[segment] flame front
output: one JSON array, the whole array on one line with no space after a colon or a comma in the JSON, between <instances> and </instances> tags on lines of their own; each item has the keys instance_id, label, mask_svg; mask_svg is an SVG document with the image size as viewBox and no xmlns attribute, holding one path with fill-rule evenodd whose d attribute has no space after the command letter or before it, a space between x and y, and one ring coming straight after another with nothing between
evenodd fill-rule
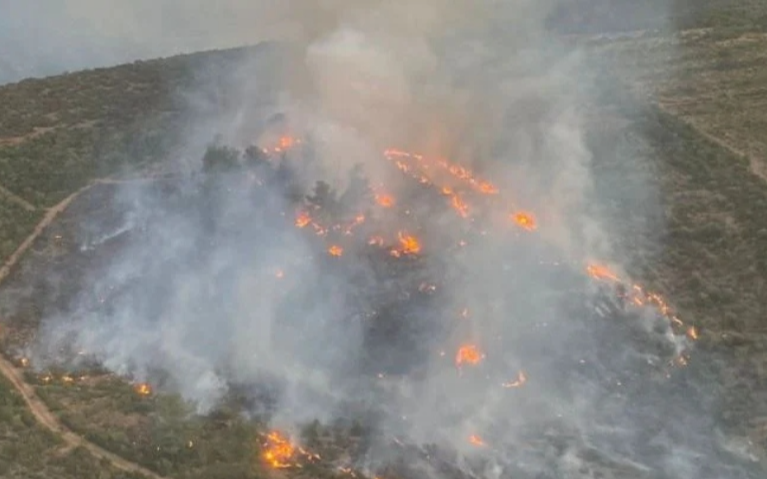
<instances>
[{"instance_id":1,"label":"flame front","mask_svg":"<svg viewBox=\"0 0 767 479\"><path fill-rule=\"evenodd\" d=\"M460 347L456 354L455 360L456 366L460 367L464 364L473 365L479 364L484 358L484 356L476 345L468 344Z\"/></svg>"},{"instance_id":2,"label":"flame front","mask_svg":"<svg viewBox=\"0 0 767 479\"><path fill-rule=\"evenodd\" d=\"M595 279L602 280L607 279L616 282L620 282L620 280L615 273L612 272L608 267L601 265L593 264L587 265L587 272L591 277Z\"/></svg>"},{"instance_id":3,"label":"flame front","mask_svg":"<svg viewBox=\"0 0 767 479\"><path fill-rule=\"evenodd\" d=\"M507 211L501 217L527 232L535 232L539 227L538 220L533 212L518 209L511 198L490 182L479 178L469 169L440 158L432 158L422 155L394 149L386 149L383 157L405 176L431 190L433 194L440 195L451 209L471 227L479 227L480 222L493 216L483 214L485 207L495 205L497 211ZM615 288L627 307L654 307L669 321L677 333L685 335L691 340L697 340L698 334L694 327L688 327L671 312L671 308L660 295L648 292L641 286L625 280L604 264L592 263L585 266L585 273L596 281L609 283ZM360 231L366 231L361 225L366 222L369 209L334 224L324 222L329 215L324 214L319 206L313 204L307 211L299 211L294 222L297 228L312 231L318 236L334 238L323 244L329 256L338 257L344 256L344 248L338 242L349 245L354 243L339 239L338 235L353 236ZM387 233L379 231L363 240L367 245L381 248L395 258L402 258L419 255L422 251L422 243L416 236L400 230L394 238ZM385 185L381 184L371 188L375 202L368 206L389 209L408 215L412 213L390 194ZM455 365L460 368L465 365L477 366L486 357L474 343L461 345L455 355ZM500 384L505 388L519 388L526 384L527 377L524 371L518 371L517 377ZM434 292L438 286L423 281L417 291L424 293ZM674 360L677 365L686 365L685 351L680 351ZM461 317L469 321L468 307L461 312ZM280 147L290 147L294 143L281 141ZM457 242L462 247L468 244L464 238ZM488 231L476 229L483 237ZM377 217L374 209L370 214L371 219Z\"/></svg>"},{"instance_id":4,"label":"flame front","mask_svg":"<svg viewBox=\"0 0 767 479\"><path fill-rule=\"evenodd\" d=\"M383 193L379 193L375 195L375 199L378 205L385 208L390 208L394 206L395 200L393 196Z\"/></svg>"},{"instance_id":5,"label":"flame front","mask_svg":"<svg viewBox=\"0 0 767 479\"><path fill-rule=\"evenodd\" d=\"M398 240L399 238L401 252L404 254L410 254L412 255L417 254L421 251L421 247L420 243L416 237L400 232L398 235Z\"/></svg>"},{"instance_id":6,"label":"flame front","mask_svg":"<svg viewBox=\"0 0 767 479\"><path fill-rule=\"evenodd\" d=\"M137 384L134 388L137 394L141 396L147 396L151 394L152 390L150 385L146 383L139 383L141 384Z\"/></svg>"},{"instance_id":7,"label":"flame front","mask_svg":"<svg viewBox=\"0 0 767 479\"><path fill-rule=\"evenodd\" d=\"M295 225L299 228L303 228L310 224L312 220L308 213L304 212L301 212L297 217L295 223Z\"/></svg>"},{"instance_id":8,"label":"flame front","mask_svg":"<svg viewBox=\"0 0 767 479\"><path fill-rule=\"evenodd\" d=\"M276 431L272 431L267 436L267 440L263 450L263 457L269 466L276 469L288 468L293 466L292 460L293 460L296 450L295 446L286 438Z\"/></svg>"},{"instance_id":9,"label":"flame front","mask_svg":"<svg viewBox=\"0 0 767 479\"><path fill-rule=\"evenodd\" d=\"M513 219L516 224L522 228L528 231L532 231L538 228L534 216L530 213L523 212L519 212L513 215Z\"/></svg>"},{"instance_id":10,"label":"flame front","mask_svg":"<svg viewBox=\"0 0 767 479\"><path fill-rule=\"evenodd\" d=\"M691 339L693 340L697 340L698 338L698 334L696 328L691 326L688 330L687 332L687 336Z\"/></svg>"}]
</instances>

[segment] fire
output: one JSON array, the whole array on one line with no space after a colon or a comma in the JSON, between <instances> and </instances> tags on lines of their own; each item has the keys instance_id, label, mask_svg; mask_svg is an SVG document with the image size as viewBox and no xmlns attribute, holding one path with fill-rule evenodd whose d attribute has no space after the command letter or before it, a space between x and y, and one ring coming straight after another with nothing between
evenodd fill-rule
<instances>
[{"instance_id":1,"label":"fire","mask_svg":"<svg viewBox=\"0 0 767 479\"><path fill-rule=\"evenodd\" d=\"M525 371L519 371L516 381L505 383L503 385L504 388L517 388L522 386L527 382L527 378L524 372Z\"/></svg>"},{"instance_id":2,"label":"fire","mask_svg":"<svg viewBox=\"0 0 767 479\"><path fill-rule=\"evenodd\" d=\"M398 236L400 242L402 253L407 254L417 254L421 251L421 247L420 243L416 237L400 232Z\"/></svg>"},{"instance_id":3,"label":"fire","mask_svg":"<svg viewBox=\"0 0 767 479\"><path fill-rule=\"evenodd\" d=\"M538 228L534 217L532 214L524 212L519 212L513 215L513 219L516 224L522 228L528 231L532 231Z\"/></svg>"},{"instance_id":4,"label":"fire","mask_svg":"<svg viewBox=\"0 0 767 479\"><path fill-rule=\"evenodd\" d=\"M604 279L610 280L616 282L620 282L620 280L610 269L605 266L592 264L587 267L587 273L592 277L599 280Z\"/></svg>"},{"instance_id":5,"label":"fire","mask_svg":"<svg viewBox=\"0 0 767 479\"><path fill-rule=\"evenodd\" d=\"M386 149L383 156L403 174L420 184L430 186L464 219L474 215L474 201L478 199L477 194L499 196L482 200L482 204L494 201L501 205L514 205L513 199L500 192L498 188L488 181L480 179L470 170L441 158L432 158L402 150ZM595 280L614 283L626 304L638 307L655 307L684 335L686 325L671 313L671 309L661 296L647 292L640 286L623 280L606 265L593 263L586 266L586 273ZM366 221L365 215L361 214L334 225L321 223L306 212L299 212L294 224L299 228L307 228L320 236L340 234L351 235L355 233L354 228ZM386 232L384 236L372 236L367 241L368 245L381 247L395 258L422 253L422 246L418 238L400 230L395 241ZM460 368L465 364L478 365L486 357L475 344L464 344L458 350L455 357L456 366ZM513 211L507 217L517 226L529 232L539 229L537 219L531 211ZM382 184L373 188L374 199L379 207L392 208L397 202ZM512 378L501 384L505 388L518 388L524 386L528 379L524 371L519 371L516 378ZM339 244L326 245L328 254L335 257L342 257L345 251ZM433 292L437 287L424 282L417 288L421 292ZM694 327L686 328L686 335L692 340L698 339L698 334ZM293 141L280 139L280 148L293 147ZM684 364L688 359L680 355L677 359L678 364ZM462 318L469 318L468 308L461 312ZM478 445L485 444L476 436L471 436L478 441ZM466 246L466 240L460 240L459 246ZM291 449L289 455L296 454L296 450ZM291 447L289 441L283 444Z\"/></svg>"},{"instance_id":6,"label":"fire","mask_svg":"<svg viewBox=\"0 0 767 479\"><path fill-rule=\"evenodd\" d=\"M29 359L25 357L23 357L20 359L20 363L21 367L25 368L28 367L29 363Z\"/></svg>"},{"instance_id":7,"label":"fire","mask_svg":"<svg viewBox=\"0 0 767 479\"><path fill-rule=\"evenodd\" d=\"M484 356L476 345L469 344L460 347L457 352L455 359L456 366L460 367L464 364L475 365L479 364L484 358Z\"/></svg>"},{"instance_id":8,"label":"fire","mask_svg":"<svg viewBox=\"0 0 767 479\"><path fill-rule=\"evenodd\" d=\"M486 445L483 439L477 435L473 434L469 436L469 442L473 445L480 447L484 446Z\"/></svg>"},{"instance_id":9,"label":"fire","mask_svg":"<svg viewBox=\"0 0 767 479\"><path fill-rule=\"evenodd\" d=\"M491 194L498 194L499 190L493 185L491 183L485 182L480 182L479 185L479 190L481 193L490 195Z\"/></svg>"},{"instance_id":10,"label":"fire","mask_svg":"<svg viewBox=\"0 0 767 479\"><path fill-rule=\"evenodd\" d=\"M389 208L395 205L395 200L393 196L386 194L380 193L375 195L375 199L377 204L385 208Z\"/></svg>"},{"instance_id":11,"label":"fire","mask_svg":"<svg viewBox=\"0 0 767 479\"><path fill-rule=\"evenodd\" d=\"M365 222L366 218L364 214L359 214L345 227L344 232L345 235L351 235L355 227L360 225Z\"/></svg>"},{"instance_id":12,"label":"fire","mask_svg":"<svg viewBox=\"0 0 767 479\"><path fill-rule=\"evenodd\" d=\"M310 224L312 220L310 216L305 212L301 212L296 219L295 224L298 228L303 228Z\"/></svg>"},{"instance_id":13,"label":"fire","mask_svg":"<svg viewBox=\"0 0 767 479\"><path fill-rule=\"evenodd\" d=\"M688 330L687 333L688 337L693 340L697 340L698 339L698 335L697 331L695 327L691 326Z\"/></svg>"},{"instance_id":14,"label":"fire","mask_svg":"<svg viewBox=\"0 0 767 479\"><path fill-rule=\"evenodd\" d=\"M293 466L291 462L296 452L295 446L286 438L276 431L272 431L267 436L267 442L264 444L263 457L270 467L277 469L286 468Z\"/></svg>"},{"instance_id":15,"label":"fire","mask_svg":"<svg viewBox=\"0 0 767 479\"><path fill-rule=\"evenodd\" d=\"M146 383L137 384L134 388L137 394L141 396L147 396L151 394L152 390L150 385Z\"/></svg>"},{"instance_id":16,"label":"fire","mask_svg":"<svg viewBox=\"0 0 767 479\"><path fill-rule=\"evenodd\" d=\"M462 200L460 196L456 195L452 195L451 204L452 206L458 213L462 218L467 218L469 214L468 209L468 205Z\"/></svg>"},{"instance_id":17,"label":"fire","mask_svg":"<svg viewBox=\"0 0 767 479\"><path fill-rule=\"evenodd\" d=\"M284 136L279 139L279 148L283 149L288 149L292 147L297 143L300 143L300 141L293 138L289 136Z\"/></svg>"},{"instance_id":18,"label":"fire","mask_svg":"<svg viewBox=\"0 0 767 479\"><path fill-rule=\"evenodd\" d=\"M260 149L266 154L270 154L286 152L302 142L301 140L288 135L278 138L271 147L268 146Z\"/></svg>"}]
</instances>

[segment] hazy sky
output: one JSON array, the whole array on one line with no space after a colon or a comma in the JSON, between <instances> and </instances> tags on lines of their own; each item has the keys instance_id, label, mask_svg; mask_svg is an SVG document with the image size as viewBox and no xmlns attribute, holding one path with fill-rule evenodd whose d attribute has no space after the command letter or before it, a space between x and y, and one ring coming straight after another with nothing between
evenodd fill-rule
<instances>
[{"instance_id":1,"label":"hazy sky","mask_svg":"<svg viewBox=\"0 0 767 479\"><path fill-rule=\"evenodd\" d=\"M195 0L136 0L130 1L108 0L0 0L0 75L0 82L14 81L29 76L42 76L70 70L121 63L139 58L170 55L181 52L231 46L258 41L273 34L255 26L266 11L274 12L274 2L267 1L253 2L237 0L225 0L214 2Z\"/></svg>"}]
</instances>

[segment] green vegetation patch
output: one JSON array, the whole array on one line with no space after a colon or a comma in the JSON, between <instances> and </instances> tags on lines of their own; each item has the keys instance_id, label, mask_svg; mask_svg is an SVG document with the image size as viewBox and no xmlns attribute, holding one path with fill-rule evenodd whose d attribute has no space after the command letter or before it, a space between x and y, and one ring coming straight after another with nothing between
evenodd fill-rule
<instances>
[{"instance_id":1,"label":"green vegetation patch","mask_svg":"<svg viewBox=\"0 0 767 479\"><path fill-rule=\"evenodd\" d=\"M43 214L39 211L30 211L13 201L4 196L0 195L0 263L2 263L17 249L25 238L34 230L34 227L40 220Z\"/></svg>"},{"instance_id":2,"label":"green vegetation patch","mask_svg":"<svg viewBox=\"0 0 767 479\"><path fill-rule=\"evenodd\" d=\"M199 416L176 396L160 395L142 395L122 379L110 376L86 376L82 379L73 374L73 382L62 381L60 375L55 374L45 381L37 379L37 392L65 425L99 446L161 474L173 477L202 479L223 477L254 478L263 477L263 468L259 458L262 426L256 421L247 420L234 408L224 407L209 416Z\"/></svg>"},{"instance_id":3,"label":"green vegetation patch","mask_svg":"<svg viewBox=\"0 0 767 479\"><path fill-rule=\"evenodd\" d=\"M93 179L144 168L165 158L179 142L187 121L196 118L192 98L206 105L208 115L233 106L237 100L236 68L245 60L260 54L262 49L249 47L218 52L206 52L85 71L42 79L32 79L0 87L0 173L0 183L36 206L51 206Z\"/></svg>"},{"instance_id":4,"label":"green vegetation patch","mask_svg":"<svg viewBox=\"0 0 767 479\"><path fill-rule=\"evenodd\" d=\"M49 478L66 479L140 479L144 476L118 471L109 464L96 459L87 451L80 448L70 448L58 437L38 424L27 407L21 396L4 377L0 376L0 477L11 479L45 479Z\"/></svg>"}]
</instances>

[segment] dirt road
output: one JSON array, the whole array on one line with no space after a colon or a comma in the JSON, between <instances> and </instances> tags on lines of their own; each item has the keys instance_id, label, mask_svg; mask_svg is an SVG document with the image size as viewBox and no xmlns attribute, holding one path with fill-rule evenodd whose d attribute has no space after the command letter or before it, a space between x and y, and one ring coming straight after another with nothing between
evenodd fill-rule
<instances>
[{"instance_id":1,"label":"dirt road","mask_svg":"<svg viewBox=\"0 0 767 479\"><path fill-rule=\"evenodd\" d=\"M33 231L22 243L10 257L8 258L0 269L0 283L2 283L10 273L12 269L18 262L27 250L39 236L56 218L60 214L80 195L93 186L89 184L64 199L54 206L48 209L42 220L37 225Z\"/></svg>"},{"instance_id":2,"label":"dirt road","mask_svg":"<svg viewBox=\"0 0 767 479\"><path fill-rule=\"evenodd\" d=\"M65 427L50 411L35 393L33 388L23 380L22 373L4 358L0 358L0 371L13 385L22 396L25 402L36 419L46 428L61 437L69 447L82 447L86 449L98 459L105 459L116 468L128 472L141 474L152 479L163 479L163 477L139 465L124 459L86 440Z\"/></svg>"},{"instance_id":3,"label":"dirt road","mask_svg":"<svg viewBox=\"0 0 767 479\"><path fill-rule=\"evenodd\" d=\"M96 458L106 460L117 469L133 473L138 473L152 479L164 479L163 477L137 464L124 459L92 443L65 427L46 406L35 393L34 388L24 381L22 372L4 358L0 357L0 371L13 385L22 396L34 416L43 426L59 436L64 440L68 447L83 447L92 453ZM7 278L14 267L33 243L52 222L79 196L91 188L94 184L110 182L109 180L96 180L72 194L48 210L43 218L33 231L4 263L0 269L0 284Z\"/></svg>"},{"instance_id":4,"label":"dirt road","mask_svg":"<svg viewBox=\"0 0 767 479\"><path fill-rule=\"evenodd\" d=\"M6 188L0 185L0 196L3 196L10 201L15 203L28 211L36 211L36 207L27 201Z\"/></svg>"}]
</instances>

